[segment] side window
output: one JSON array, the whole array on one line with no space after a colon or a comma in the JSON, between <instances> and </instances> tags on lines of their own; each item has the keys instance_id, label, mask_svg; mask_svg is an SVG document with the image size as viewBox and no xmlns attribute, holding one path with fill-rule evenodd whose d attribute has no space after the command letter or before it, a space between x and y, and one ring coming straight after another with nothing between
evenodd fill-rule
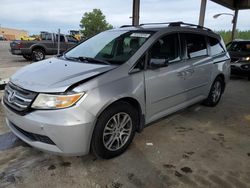
<instances>
[{"instance_id":1,"label":"side window","mask_svg":"<svg viewBox=\"0 0 250 188\"><path fill-rule=\"evenodd\" d=\"M220 41L215 38L209 37L209 41L211 53L212 57L213 56L226 52L225 51L221 44L220 45Z\"/></svg>"},{"instance_id":2,"label":"side window","mask_svg":"<svg viewBox=\"0 0 250 188\"><path fill-rule=\"evenodd\" d=\"M64 35L60 35L60 42L65 42L65 38ZM56 41L58 41L58 35L56 35Z\"/></svg>"},{"instance_id":3,"label":"side window","mask_svg":"<svg viewBox=\"0 0 250 188\"><path fill-rule=\"evenodd\" d=\"M50 41L52 40L52 37L50 33L42 33L41 36L41 40Z\"/></svg>"},{"instance_id":4,"label":"side window","mask_svg":"<svg viewBox=\"0 0 250 188\"><path fill-rule=\"evenodd\" d=\"M206 36L195 34L185 34L186 42L187 54L188 58L193 58L208 55L206 42L205 37Z\"/></svg>"},{"instance_id":5,"label":"side window","mask_svg":"<svg viewBox=\"0 0 250 188\"><path fill-rule=\"evenodd\" d=\"M150 59L149 63L152 64L150 63L159 64L157 63L161 64L165 62L168 63L172 63L181 60L180 55L179 39L178 34L170 34L160 39L153 45L149 51L149 55Z\"/></svg>"}]
</instances>

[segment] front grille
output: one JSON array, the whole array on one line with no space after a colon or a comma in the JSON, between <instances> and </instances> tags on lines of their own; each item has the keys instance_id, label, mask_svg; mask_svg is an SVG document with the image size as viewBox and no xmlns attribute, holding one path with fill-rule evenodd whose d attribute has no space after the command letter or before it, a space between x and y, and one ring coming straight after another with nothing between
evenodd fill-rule
<instances>
[{"instance_id":1,"label":"front grille","mask_svg":"<svg viewBox=\"0 0 250 188\"><path fill-rule=\"evenodd\" d=\"M56 145L55 144L49 137L42 135L29 132L26 131L17 126L12 123L10 124L18 131L28 138L33 141L37 141L52 145Z\"/></svg>"},{"instance_id":2,"label":"front grille","mask_svg":"<svg viewBox=\"0 0 250 188\"><path fill-rule=\"evenodd\" d=\"M17 86L10 82L6 85L3 99L4 102L9 108L17 113L22 114L26 112L30 109L31 104L37 95L37 93L23 89Z\"/></svg>"}]
</instances>

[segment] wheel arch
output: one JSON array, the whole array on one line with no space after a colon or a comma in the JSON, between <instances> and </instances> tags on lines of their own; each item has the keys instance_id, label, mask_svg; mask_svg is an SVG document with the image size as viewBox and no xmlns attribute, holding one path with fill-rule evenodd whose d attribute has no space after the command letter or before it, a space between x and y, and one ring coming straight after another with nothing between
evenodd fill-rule
<instances>
[{"instance_id":1,"label":"wheel arch","mask_svg":"<svg viewBox=\"0 0 250 188\"><path fill-rule=\"evenodd\" d=\"M222 90L223 88L222 92L224 92L225 91L226 83L224 74L221 73L217 75L214 80L218 79L216 78L221 78L223 82L223 87Z\"/></svg>"},{"instance_id":2,"label":"wheel arch","mask_svg":"<svg viewBox=\"0 0 250 188\"><path fill-rule=\"evenodd\" d=\"M105 110L113 105L118 102L125 102L129 104L135 108L138 114L138 120L139 122L137 126L136 124L136 130L137 132L141 132L143 130L145 123L145 117L142 110L141 106L138 100L132 97L123 97L121 98L120 98L111 102L108 104L98 113L97 118L97 120L100 116Z\"/></svg>"},{"instance_id":3,"label":"wheel arch","mask_svg":"<svg viewBox=\"0 0 250 188\"><path fill-rule=\"evenodd\" d=\"M31 49L32 53L35 49L40 49L44 51L45 55L46 53L46 48L40 45L39 46L35 45L37 46L33 46Z\"/></svg>"}]
</instances>

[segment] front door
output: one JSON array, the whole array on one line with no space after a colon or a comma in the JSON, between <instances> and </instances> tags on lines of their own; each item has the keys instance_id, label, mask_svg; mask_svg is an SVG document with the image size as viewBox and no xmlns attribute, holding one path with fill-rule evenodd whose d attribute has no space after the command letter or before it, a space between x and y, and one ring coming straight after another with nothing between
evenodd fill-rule
<instances>
[{"instance_id":1,"label":"front door","mask_svg":"<svg viewBox=\"0 0 250 188\"><path fill-rule=\"evenodd\" d=\"M189 79L185 73L185 71L191 69L192 65L181 60L180 45L179 38L178 34L170 34L158 40L151 48L148 53L148 67L145 73L146 100L146 119L147 123L151 122L172 112L176 110L183 103L188 100L187 96L185 92L187 83ZM164 61L167 64L164 66ZM160 66L161 63L163 66ZM159 64L159 66L155 65Z\"/></svg>"}]
</instances>

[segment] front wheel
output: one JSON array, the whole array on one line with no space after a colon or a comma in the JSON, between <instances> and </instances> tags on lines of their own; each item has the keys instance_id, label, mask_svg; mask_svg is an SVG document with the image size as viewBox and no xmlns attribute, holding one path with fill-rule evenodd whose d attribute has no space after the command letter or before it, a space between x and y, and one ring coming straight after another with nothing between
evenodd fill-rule
<instances>
[{"instance_id":1,"label":"front wheel","mask_svg":"<svg viewBox=\"0 0 250 188\"><path fill-rule=\"evenodd\" d=\"M205 105L208 106L212 106L210 107L216 106L219 102L221 98L223 91L224 84L223 80L219 77L217 77L213 83L209 93L208 97L204 102Z\"/></svg>"},{"instance_id":2,"label":"front wheel","mask_svg":"<svg viewBox=\"0 0 250 188\"><path fill-rule=\"evenodd\" d=\"M91 145L92 152L98 157L107 159L112 158L121 154L125 151L132 141L135 134L135 128L138 123L138 117L137 112L134 107L129 104L125 102L117 102L109 107L102 113L98 119L93 135Z\"/></svg>"}]
</instances>

